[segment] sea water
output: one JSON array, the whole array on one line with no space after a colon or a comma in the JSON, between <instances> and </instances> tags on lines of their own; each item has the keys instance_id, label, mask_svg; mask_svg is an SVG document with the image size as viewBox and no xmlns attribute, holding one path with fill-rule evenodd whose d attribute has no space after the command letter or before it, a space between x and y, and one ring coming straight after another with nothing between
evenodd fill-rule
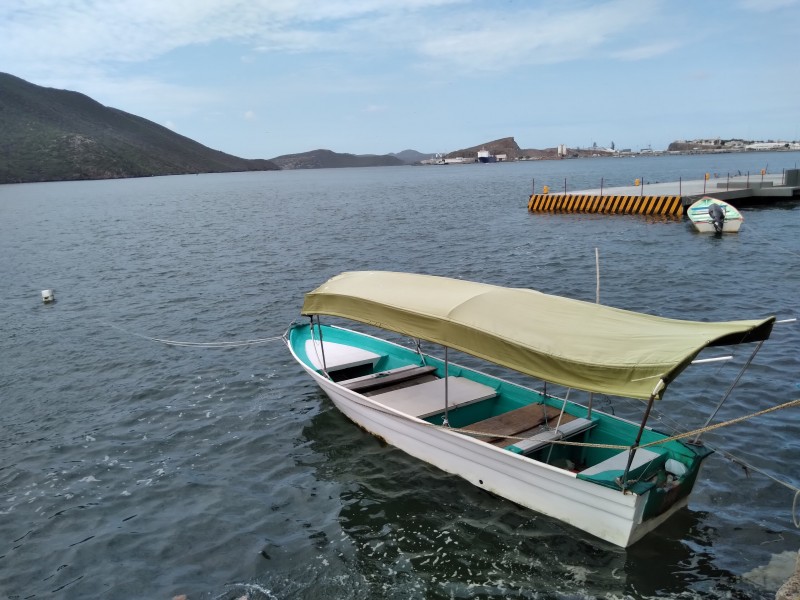
<instances>
[{"instance_id":1,"label":"sea water","mask_svg":"<svg viewBox=\"0 0 800 600\"><path fill-rule=\"evenodd\" d=\"M797 166L798 153L571 160L479 165L315 170L0 186L0 597L5 598L314 598L772 598L784 575L766 567L800 546L791 513L793 492L773 479L799 486L800 414L794 408L706 434L703 439L717 449L702 471L689 507L627 551L496 497L387 446L346 420L300 370L280 341L220 349L168 345L153 339L204 342L274 339L298 316L303 294L343 270L371 269L413 271L525 287L595 302L597 289L604 304L670 317L702 320L797 316L800 287L800 204L788 202L745 211L741 233L719 237L695 233L683 218L527 213L526 205L533 183L557 189L566 178L570 190L653 181L700 179L706 174L776 172ZM715 423L798 398L800 326L778 325L715 419ZM670 388L650 424L661 429L701 427L748 359L750 348L733 348L733 360L689 368ZM599 397L599 408L638 420L642 403ZM723 451L756 467L752 473L724 457ZM57 301L44 304L39 293L52 288Z\"/></svg>"}]
</instances>

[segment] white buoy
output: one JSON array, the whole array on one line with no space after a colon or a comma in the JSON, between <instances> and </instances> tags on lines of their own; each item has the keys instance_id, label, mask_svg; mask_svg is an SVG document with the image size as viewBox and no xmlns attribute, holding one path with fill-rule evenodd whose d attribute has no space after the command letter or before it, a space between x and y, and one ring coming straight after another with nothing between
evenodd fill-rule
<instances>
[{"instance_id":1,"label":"white buoy","mask_svg":"<svg viewBox=\"0 0 800 600\"><path fill-rule=\"evenodd\" d=\"M54 291L50 289L46 290L42 290L41 292L42 300L44 303L49 303L54 301L55 300Z\"/></svg>"}]
</instances>

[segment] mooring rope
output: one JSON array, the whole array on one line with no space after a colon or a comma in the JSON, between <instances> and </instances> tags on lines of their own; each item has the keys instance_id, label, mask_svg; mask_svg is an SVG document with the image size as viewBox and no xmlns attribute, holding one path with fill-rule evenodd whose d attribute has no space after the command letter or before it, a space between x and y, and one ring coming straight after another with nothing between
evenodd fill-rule
<instances>
[{"instance_id":1,"label":"mooring rope","mask_svg":"<svg viewBox=\"0 0 800 600\"><path fill-rule=\"evenodd\" d=\"M206 342L193 342L167 339L152 337L132 332L114 324L106 322L101 323L128 334L134 336L151 341L173 346L203 348L226 348L256 345L281 340L283 336L245 340Z\"/></svg>"}]
</instances>

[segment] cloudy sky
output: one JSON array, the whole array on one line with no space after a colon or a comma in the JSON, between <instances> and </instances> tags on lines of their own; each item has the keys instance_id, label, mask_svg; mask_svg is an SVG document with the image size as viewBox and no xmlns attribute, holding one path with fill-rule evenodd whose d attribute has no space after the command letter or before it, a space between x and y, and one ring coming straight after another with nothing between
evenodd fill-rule
<instances>
[{"instance_id":1,"label":"cloudy sky","mask_svg":"<svg viewBox=\"0 0 800 600\"><path fill-rule=\"evenodd\" d=\"M215 149L250 158L267 158L324 147L339 152L384 154L410 148L425 152L445 152L512 135L522 148L592 145L662 149L675 139L721 136L754 139L800 139L800 0L159 0L11 0L0 3L0 70L41 85L79 91L103 103L150 119Z\"/></svg>"}]
</instances>

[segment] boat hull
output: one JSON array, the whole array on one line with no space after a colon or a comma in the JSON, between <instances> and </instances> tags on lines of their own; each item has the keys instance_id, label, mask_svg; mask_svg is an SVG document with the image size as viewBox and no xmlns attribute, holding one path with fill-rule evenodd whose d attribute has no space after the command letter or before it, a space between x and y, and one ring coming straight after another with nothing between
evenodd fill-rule
<instances>
[{"instance_id":1,"label":"boat hull","mask_svg":"<svg viewBox=\"0 0 800 600\"><path fill-rule=\"evenodd\" d=\"M615 545L627 547L661 524L686 504L693 479L683 495L658 510L656 515L648 516L656 502L649 502L653 489L640 494L629 491L625 492L581 479L573 472L483 442L478 439L400 412L330 380L300 358L290 342L289 348L296 360L342 413L363 429L403 451L446 472L459 476L475 486L573 526Z\"/></svg>"}]
</instances>

